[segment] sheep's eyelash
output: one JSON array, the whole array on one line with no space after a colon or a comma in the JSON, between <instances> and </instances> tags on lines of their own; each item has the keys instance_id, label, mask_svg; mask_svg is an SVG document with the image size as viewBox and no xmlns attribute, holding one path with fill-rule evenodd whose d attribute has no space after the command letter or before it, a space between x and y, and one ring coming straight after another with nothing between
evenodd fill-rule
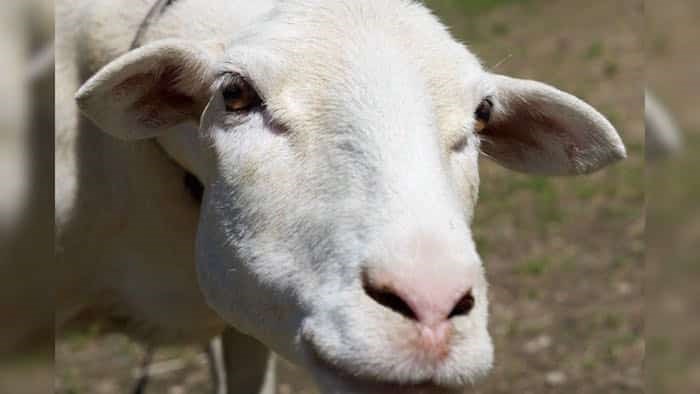
<instances>
[{"instance_id":1,"label":"sheep's eyelash","mask_svg":"<svg viewBox=\"0 0 700 394\"><path fill-rule=\"evenodd\" d=\"M482 136L475 132L472 127L472 129L465 130L466 136L466 142L467 146L473 147L480 151L483 136Z\"/></svg>"},{"instance_id":2,"label":"sheep's eyelash","mask_svg":"<svg viewBox=\"0 0 700 394\"><path fill-rule=\"evenodd\" d=\"M217 72L213 86L215 90L220 90L224 88L227 84L231 82L234 77L237 76L241 77L246 83L250 85L253 89L259 96L264 103L265 99L260 90L255 82L248 74L241 71L237 70L230 66L230 68L224 68Z\"/></svg>"},{"instance_id":3,"label":"sheep's eyelash","mask_svg":"<svg viewBox=\"0 0 700 394\"><path fill-rule=\"evenodd\" d=\"M484 143L489 143L489 137L481 134L475 133L474 132L476 140L475 138L476 147L478 152L485 157L492 158L488 153L483 150Z\"/></svg>"},{"instance_id":4,"label":"sheep's eyelash","mask_svg":"<svg viewBox=\"0 0 700 394\"><path fill-rule=\"evenodd\" d=\"M472 138L476 148L479 149L480 149L483 139L486 137L481 135L478 133L472 132L471 135Z\"/></svg>"}]
</instances>

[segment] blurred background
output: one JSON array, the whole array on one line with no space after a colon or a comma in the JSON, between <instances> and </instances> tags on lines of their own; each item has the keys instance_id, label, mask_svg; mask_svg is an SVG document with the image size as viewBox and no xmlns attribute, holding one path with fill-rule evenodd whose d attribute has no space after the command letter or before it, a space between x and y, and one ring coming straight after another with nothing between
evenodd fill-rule
<instances>
[{"instance_id":1,"label":"blurred background","mask_svg":"<svg viewBox=\"0 0 700 394\"><path fill-rule=\"evenodd\" d=\"M53 0L7 0L0 6L0 48L4 68L0 74L0 291L0 393L48 393L53 383L53 305L51 294L53 275L53 169L54 92L53 63Z\"/></svg>"},{"instance_id":2,"label":"blurred background","mask_svg":"<svg viewBox=\"0 0 700 394\"><path fill-rule=\"evenodd\" d=\"M647 167L647 221L646 242L647 252L646 325L647 353L645 376L649 393L700 393L700 315L697 302L700 298L700 287L698 283L700 272L700 178L700 114L698 110L700 81L700 53L696 37L700 37L700 1L675 1L671 3L657 0L646 0L646 44L648 85L665 104L674 117L682 136L680 149L661 158L649 159Z\"/></svg>"},{"instance_id":3,"label":"blurred background","mask_svg":"<svg viewBox=\"0 0 700 394\"><path fill-rule=\"evenodd\" d=\"M519 175L482 160L481 195L473 228L491 284L491 330L496 347L496 365L490 376L465 392L485 394L608 393L642 393L645 382L649 393L693 393L700 388L698 293L697 281L700 231L698 156L700 145L700 116L696 110L700 67L696 40L700 35L700 3L695 0L628 0L583 2L579 0L425 0L459 39L468 45L492 71L547 82L583 98L605 114L621 133L630 153L627 160L595 175L576 178L547 178ZM100 336L97 327L81 332L61 332L53 343L52 267L53 129L52 0L9 0L0 8L0 41L5 69L0 75L0 182L0 329L0 393L63 393L128 393L133 388L144 349L119 335ZM211 393L207 360L199 348L162 348L156 353L149 393ZM646 82L673 113L684 136L681 150L645 163L643 95ZM316 392L304 371L282 362L278 393L285 394Z\"/></svg>"}]
</instances>

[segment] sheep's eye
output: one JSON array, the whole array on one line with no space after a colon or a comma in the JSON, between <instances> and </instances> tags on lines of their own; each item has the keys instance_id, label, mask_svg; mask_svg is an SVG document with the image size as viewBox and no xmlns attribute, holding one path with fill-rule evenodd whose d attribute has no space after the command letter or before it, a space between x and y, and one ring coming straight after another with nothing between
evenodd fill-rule
<instances>
[{"instance_id":1,"label":"sheep's eye","mask_svg":"<svg viewBox=\"0 0 700 394\"><path fill-rule=\"evenodd\" d=\"M486 127L491 118L493 103L490 98L486 98L481 101L475 112L476 125L475 127L477 132L483 131Z\"/></svg>"},{"instance_id":2,"label":"sheep's eye","mask_svg":"<svg viewBox=\"0 0 700 394\"><path fill-rule=\"evenodd\" d=\"M234 74L223 90L223 97L227 111L232 112L245 112L250 111L260 106L263 102L253 87L242 77Z\"/></svg>"}]
</instances>

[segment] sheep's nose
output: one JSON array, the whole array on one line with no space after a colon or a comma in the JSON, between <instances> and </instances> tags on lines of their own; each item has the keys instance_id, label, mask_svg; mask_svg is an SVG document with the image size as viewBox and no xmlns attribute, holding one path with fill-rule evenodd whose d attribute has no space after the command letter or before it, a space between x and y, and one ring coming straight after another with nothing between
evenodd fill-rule
<instances>
[{"instance_id":1,"label":"sheep's nose","mask_svg":"<svg viewBox=\"0 0 700 394\"><path fill-rule=\"evenodd\" d=\"M438 272L428 269L418 269L414 267L389 271L378 269L366 269L363 273L363 284L366 294L377 303L420 324L423 329L431 330L440 337L449 320L456 317L468 315L474 307L475 299L466 275L450 275L455 273Z\"/></svg>"}]
</instances>

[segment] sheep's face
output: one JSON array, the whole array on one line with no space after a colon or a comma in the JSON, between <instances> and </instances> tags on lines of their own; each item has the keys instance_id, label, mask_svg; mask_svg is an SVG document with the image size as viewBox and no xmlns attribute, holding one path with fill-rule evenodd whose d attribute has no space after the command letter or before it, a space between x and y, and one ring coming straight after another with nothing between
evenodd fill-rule
<instances>
[{"instance_id":1,"label":"sheep's face","mask_svg":"<svg viewBox=\"0 0 700 394\"><path fill-rule=\"evenodd\" d=\"M324 3L313 10L288 3L252 29L241 34L221 52L183 41L157 42L114 62L86 84L78 95L82 109L105 129L121 137L157 136L168 152L206 184L197 242L197 262L202 290L211 306L233 326L252 335L286 357L308 365L323 388L352 392L386 392L401 383L404 391L441 392L465 385L490 369L493 351L487 328L487 284L470 228L478 191L478 155L480 150L509 168L540 173L572 174L592 171L624 155L624 149L614 129L601 115L579 100L546 85L488 74L466 48L455 42L422 6L390 1L347 1ZM199 119L199 131L171 129L193 118ZM108 94L113 98L108 111L94 101ZM136 131L119 131L137 124Z\"/></svg>"},{"instance_id":2,"label":"sheep's face","mask_svg":"<svg viewBox=\"0 0 700 394\"><path fill-rule=\"evenodd\" d=\"M478 163L477 108L490 98L488 88L482 81L483 72L476 58L438 29L430 40L401 36L399 24L366 31L296 30L287 38L283 33L253 34L239 40L227 51L202 120L201 132L211 139L215 160L204 203L198 242L200 279L211 303L228 321L292 358L311 365L328 387L338 387L338 373L373 381L460 386L485 373L491 364L492 346L487 330L487 287L480 259L476 252L469 227L478 191ZM426 53L432 41L441 49Z\"/></svg>"}]
</instances>

